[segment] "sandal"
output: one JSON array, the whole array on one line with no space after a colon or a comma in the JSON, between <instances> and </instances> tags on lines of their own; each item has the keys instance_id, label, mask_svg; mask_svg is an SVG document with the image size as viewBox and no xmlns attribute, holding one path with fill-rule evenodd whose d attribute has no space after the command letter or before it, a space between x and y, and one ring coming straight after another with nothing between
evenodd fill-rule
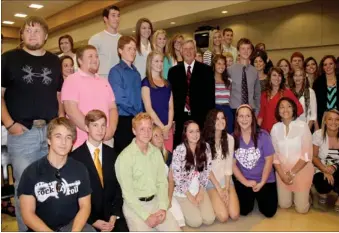
<instances>
[{"instance_id":1,"label":"sandal","mask_svg":"<svg viewBox=\"0 0 339 233\"><path fill-rule=\"evenodd\" d=\"M11 216L12 217L16 217L15 211L15 207L13 206L12 205L10 201L2 201L1 208L1 213L3 213Z\"/></svg>"}]
</instances>

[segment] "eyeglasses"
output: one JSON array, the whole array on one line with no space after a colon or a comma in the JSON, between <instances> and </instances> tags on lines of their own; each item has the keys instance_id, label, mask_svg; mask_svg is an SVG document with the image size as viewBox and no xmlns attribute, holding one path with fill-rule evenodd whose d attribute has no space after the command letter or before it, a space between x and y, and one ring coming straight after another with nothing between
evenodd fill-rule
<instances>
[{"instance_id":1,"label":"eyeglasses","mask_svg":"<svg viewBox=\"0 0 339 233\"><path fill-rule=\"evenodd\" d=\"M59 192L60 192L60 191L62 187L62 182L60 172L58 169L55 174L56 180L57 178L56 191Z\"/></svg>"}]
</instances>

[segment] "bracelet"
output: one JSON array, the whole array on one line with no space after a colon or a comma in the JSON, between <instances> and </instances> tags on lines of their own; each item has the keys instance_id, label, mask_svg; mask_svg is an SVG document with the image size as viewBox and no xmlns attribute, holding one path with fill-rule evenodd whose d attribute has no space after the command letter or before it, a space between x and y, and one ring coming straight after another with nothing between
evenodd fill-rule
<instances>
[{"instance_id":1,"label":"bracelet","mask_svg":"<svg viewBox=\"0 0 339 233\"><path fill-rule=\"evenodd\" d=\"M8 130L12 127L13 127L16 122L17 121L13 121L13 123L8 127L5 128Z\"/></svg>"}]
</instances>

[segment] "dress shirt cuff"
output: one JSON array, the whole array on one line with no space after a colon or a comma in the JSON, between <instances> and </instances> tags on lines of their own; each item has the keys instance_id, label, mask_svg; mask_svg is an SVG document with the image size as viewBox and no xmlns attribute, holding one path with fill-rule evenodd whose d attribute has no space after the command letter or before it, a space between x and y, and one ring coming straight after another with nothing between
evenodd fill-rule
<instances>
[{"instance_id":1,"label":"dress shirt cuff","mask_svg":"<svg viewBox=\"0 0 339 233\"><path fill-rule=\"evenodd\" d=\"M150 215L151 214L145 211L141 211L138 215L140 216L143 221L146 221L147 219Z\"/></svg>"},{"instance_id":2,"label":"dress shirt cuff","mask_svg":"<svg viewBox=\"0 0 339 233\"><path fill-rule=\"evenodd\" d=\"M164 202L160 202L159 205L159 209L162 209L167 211L169 205L168 204Z\"/></svg>"}]
</instances>

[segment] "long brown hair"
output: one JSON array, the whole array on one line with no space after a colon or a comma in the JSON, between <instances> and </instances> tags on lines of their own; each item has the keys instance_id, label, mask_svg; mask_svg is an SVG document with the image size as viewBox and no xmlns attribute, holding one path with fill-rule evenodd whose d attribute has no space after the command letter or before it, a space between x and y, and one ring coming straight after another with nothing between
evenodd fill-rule
<instances>
[{"instance_id":1,"label":"long brown hair","mask_svg":"<svg viewBox=\"0 0 339 233\"><path fill-rule=\"evenodd\" d=\"M207 148L206 143L203 139L202 135L200 135L200 139L197 143L196 148L194 152L192 152L189 146L188 140L186 135L188 126L191 124L195 124L199 125L197 123L191 120L185 122L184 127L182 134L182 139L183 143L186 148L186 154L185 161L186 159L185 167L185 171L189 171L193 168L198 171L200 172L204 170L204 169L207 165L207 161L206 148ZM194 156L196 159L196 165L194 162Z\"/></svg>"},{"instance_id":2,"label":"long brown hair","mask_svg":"<svg viewBox=\"0 0 339 233\"><path fill-rule=\"evenodd\" d=\"M280 96L282 97L283 96L283 92L285 89L285 80L283 72L279 67L272 67L268 73L266 86L265 90L266 88L267 99L270 99L272 94L273 86L272 88L271 77L273 72L274 72L278 73L281 77L281 81L278 92L280 92Z\"/></svg>"},{"instance_id":3,"label":"long brown hair","mask_svg":"<svg viewBox=\"0 0 339 233\"><path fill-rule=\"evenodd\" d=\"M285 61L287 64L289 68L289 71L286 78L285 79L285 83L287 78L287 82L289 86L290 85L292 74L293 72L292 67L288 59L284 58L283 58L281 59L277 62L276 66L280 68L280 64L281 66L282 61Z\"/></svg>"},{"instance_id":4,"label":"long brown hair","mask_svg":"<svg viewBox=\"0 0 339 233\"><path fill-rule=\"evenodd\" d=\"M153 43L152 45L151 40L153 33L153 26L150 20L146 18L142 18L137 21L136 26L135 32L136 34L136 47L139 54L140 56L141 54L141 35L140 31L142 23L146 22L147 23L150 25L151 30L151 34L148 40L150 43L152 49L153 51Z\"/></svg>"},{"instance_id":5,"label":"long brown hair","mask_svg":"<svg viewBox=\"0 0 339 233\"><path fill-rule=\"evenodd\" d=\"M229 87L231 83L229 79L229 75L227 71L227 62L226 57L220 54L217 54L213 57L212 62L212 69L214 73L215 71L215 65L218 61L219 59L224 60L225 64L225 69L223 73L222 74L222 79L224 83L227 88Z\"/></svg>"},{"instance_id":6,"label":"long brown hair","mask_svg":"<svg viewBox=\"0 0 339 233\"><path fill-rule=\"evenodd\" d=\"M211 148L212 157L213 161L216 157L215 138L215 130L216 132L215 126L218 113L222 113L224 117L226 122L226 126L224 130L222 130L220 142L222 150L222 159L225 159L229 152L228 144L227 127L227 119L222 110L214 109L212 109L208 114L206 118L205 125L204 123L203 137L208 144L209 144ZM228 156L233 156L231 155L230 155Z\"/></svg>"},{"instance_id":7,"label":"long brown hair","mask_svg":"<svg viewBox=\"0 0 339 233\"><path fill-rule=\"evenodd\" d=\"M178 62L178 58L175 52L175 50L174 45L177 39L180 38L183 40L184 40L184 39L183 35L179 34L175 34L170 40L168 43L167 50L166 49L166 54L167 54L171 57L177 62Z\"/></svg>"},{"instance_id":8,"label":"long brown hair","mask_svg":"<svg viewBox=\"0 0 339 233\"><path fill-rule=\"evenodd\" d=\"M298 100L303 96L304 96L305 102L305 110L304 112L306 117L307 117L310 104L310 87L308 79L306 76L306 71L302 69L298 68L293 70L293 78L290 87L291 90L294 94ZM301 72L303 76L303 82L301 90L298 93L296 90L296 86L294 80L294 76L296 72Z\"/></svg>"},{"instance_id":9,"label":"long brown hair","mask_svg":"<svg viewBox=\"0 0 339 233\"><path fill-rule=\"evenodd\" d=\"M252 120L251 125L251 139L253 140L255 148L257 148L259 135L261 132L260 126L257 123L255 114L252 108L248 105L241 105L237 110L235 116L235 126L233 136L235 141L235 145L234 150L236 150L239 148L240 144L241 130L240 126L237 119L238 115L240 109L245 108L249 109L251 113Z\"/></svg>"},{"instance_id":10,"label":"long brown hair","mask_svg":"<svg viewBox=\"0 0 339 233\"><path fill-rule=\"evenodd\" d=\"M148 55L146 63L146 76L152 88L157 88L153 80L152 73L152 61L154 57L158 55L162 57L162 59L164 59L164 55L162 53L155 50L154 50ZM160 77L163 81L165 86L166 86L167 88L168 84L167 80L164 79L162 75L162 72L159 73Z\"/></svg>"},{"instance_id":11,"label":"long brown hair","mask_svg":"<svg viewBox=\"0 0 339 233\"><path fill-rule=\"evenodd\" d=\"M324 63L326 59L332 59L332 60L334 64L334 72L335 74L336 64L336 58L332 55L328 55L324 56L321 60L319 64L319 76L323 76L323 74L326 78L326 74L324 70Z\"/></svg>"}]
</instances>

